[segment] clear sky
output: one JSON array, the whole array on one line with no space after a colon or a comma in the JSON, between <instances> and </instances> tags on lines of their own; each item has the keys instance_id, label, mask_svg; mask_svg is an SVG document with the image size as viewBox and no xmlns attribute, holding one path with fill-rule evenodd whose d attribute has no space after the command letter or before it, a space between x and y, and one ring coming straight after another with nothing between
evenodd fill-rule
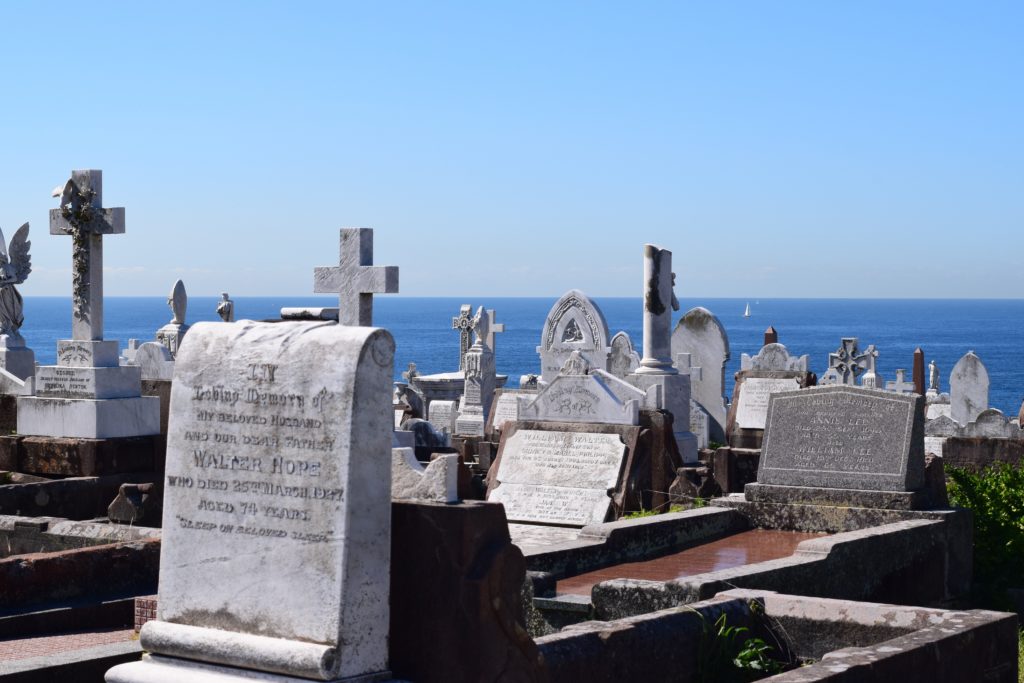
<instances>
[{"instance_id":1,"label":"clear sky","mask_svg":"<svg viewBox=\"0 0 1024 683\"><path fill-rule=\"evenodd\" d=\"M127 207L127 234L106 238L106 292L113 295L164 295L180 276L192 295L303 295L311 293L313 266L336 264L339 226L375 227L376 264L401 266L401 293L414 296L555 296L574 286L594 296L639 296L644 241L673 249L679 297L1023 297L1020 237L1024 223L1024 11L1021 2L755 2L655 3L97 2L2 2L0 8L0 224L8 238L24 220L32 223L34 272L21 290L27 295L69 295L71 239L47 234L51 192L75 168L102 168L106 205Z\"/></svg>"}]
</instances>

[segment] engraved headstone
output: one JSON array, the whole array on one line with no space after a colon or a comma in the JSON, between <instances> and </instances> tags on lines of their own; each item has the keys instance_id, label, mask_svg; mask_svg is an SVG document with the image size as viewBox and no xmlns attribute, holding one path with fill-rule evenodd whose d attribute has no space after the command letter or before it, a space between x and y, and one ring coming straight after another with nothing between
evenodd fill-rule
<instances>
[{"instance_id":1,"label":"engraved headstone","mask_svg":"<svg viewBox=\"0 0 1024 683\"><path fill-rule=\"evenodd\" d=\"M612 503L610 493L620 487L629 446L639 428L625 428L624 436L616 431L588 431L581 428L577 431L556 431L518 427L503 439L500 451L489 478L488 501L503 503L509 522L541 523L580 526L607 520Z\"/></svg>"},{"instance_id":2,"label":"engraved headstone","mask_svg":"<svg viewBox=\"0 0 1024 683\"><path fill-rule=\"evenodd\" d=\"M636 371L640 363L640 356L634 349L631 339L627 333L621 331L612 336L608 371L617 377L624 378Z\"/></svg>"},{"instance_id":3,"label":"engraved headstone","mask_svg":"<svg viewBox=\"0 0 1024 683\"><path fill-rule=\"evenodd\" d=\"M737 427L744 429L765 429L770 396L777 393L796 390L800 388L799 380L795 378L772 378L750 377L743 380L742 389L737 400L737 407L735 420Z\"/></svg>"},{"instance_id":4,"label":"engraved headstone","mask_svg":"<svg viewBox=\"0 0 1024 683\"><path fill-rule=\"evenodd\" d=\"M963 427L975 420L980 413L988 408L989 394L989 375L984 365L974 351L970 351L957 362L949 376L951 412L951 418Z\"/></svg>"},{"instance_id":5,"label":"engraved headstone","mask_svg":"<svg viewBox=\"0 0 1024 683\"><path fill-rule=\"evenodd\" d=\"M368 228L342 228L340 232L339 249L339 266L314 268L314 292L319 293L337 293L339 297L339 321L342 325L357 326L372 326L373 294L378 293L397 293L399 289L399 270L397 266L373 266L373 230Z\"/></svg>"},{"instance_id":6,"label":"engraved headstone","mask_svg":"<svg viewBox=\"0 0 1024 683\"><path fill-rule=\"evenodd\" d=\"M555 378L570 355L575 351L583 355L592 367L603 370L608 369L608 361L611 350L608 327L603 314L594 302L579 290L570 290L558 300L549 312L543 326L541 344L536 348L541 360L541 381L548 382Z\"/></svg>"},{"instance_id":7,"label":"engraved headstone","mask_svg":"<svg viewBox=\"0 0 1024 683\"><path fill-rule=\"evenodd\" d=\"M101 439L159 434L160 428L160 398L141 395L141 370L136 366L119 366L119 342L103 340L103 300L102 235L125 233L124 209L102 207L102 172L98 170L76 170L65 184L53 193L60 197L61 207L50 210L50 234L71 236L72 240L72 339L57 341L57 366L40 366L36 372L36 395L18 397L18 434L28 435Z\"/></svg>"},{"instance_id":8,"label":"engraved headstone","mask_svg":"<svg viewBox=\"0 0 1024 683\"><path fill-rule=\"evenodd\" d=\"M725 367L730 357L730 349L728 337L723 325L712 312L702 306L690 310L679 320L672 335L672 352L674 358L684 353L690 354L690 364L701 369L699 377L691 376L691 397L704 408L710 417L710 439L724 444L727 415L727 402L725 396Z\"/></svg>"},{"instance_id":9,"label":"engraved headstone","mask_svg":"<svg viewBox=\"0 0 1024 683\"><path fill-rule=\"evenodd\" d=\"M261 671L260 680L333 680L387 673L388 659L392 429L390 414L394 343L387 332L379 329L306 322L259 323L244 321L232 325L196 323L179 354L171 398L157 620L147 622L140 633L142 647L155 658L117 667L106 674L108 683L191 680L215 665L239 678Z\"/></svg>"},{"instance_id":10,"label":"engraved headstone","mask_svg":"<svg viewBox=\"0 0 1024 683\"><path fill-rule=\"evenodd\" d=\"M519 417L524 420L581 423L596 423L638 425L640 408L651 407L652 398L648 394L632 385L600 370L592 370L589 374L585 372L577 374L567 372L555 378L537 394L520 395Z\"/></svg>"},{"instance_id":11,"label":"engraved headstone","mask_svg":"<svg viewBox=\"0 0 1024 683\"><path fill-rule=\"evenodd\" d=\"M455 434L456 422L458 416L457 409L457 402L453 401L439 400L435 400L430 403L428 408L429 414L428 421L440 432L450 435Z\"/></svg>"},{"instance_id":12,"label":"engraved headstone","mask_svg":"<svg viewBox=\"0 0 1024 683\"><path fill-rule=\"evenodd\" d=\"M923 438L924 433L923 398L913 394L903 395L847 386L826 386L775 394L770 397L767 422L758 472L758 483L784 486L905 492L921 489L924 484Z\"/></svg>"},{"instance_id":13,"label":"engraved headstone","mask_svg":"<svg viewBox=\"0 0 1024 683\"><path fill-rule=\"evenodd\" d=\"M502 391L494 401L491 420L491 428L492 432L499 432L503 430L506 423L518 421L520 419L519 402L519 394L509 391Z\"/></svg>"}]
</instances>

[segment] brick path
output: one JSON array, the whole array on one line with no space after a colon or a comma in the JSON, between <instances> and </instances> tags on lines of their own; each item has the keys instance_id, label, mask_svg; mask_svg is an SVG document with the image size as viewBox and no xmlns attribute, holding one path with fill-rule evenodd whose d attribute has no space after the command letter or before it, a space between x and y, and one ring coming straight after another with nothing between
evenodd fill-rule
<instances>
[{"instance_id":1,"label":"brick path","mask_svg":"<svg viewBox=\"0 0 1024 683\"><path fill-rule=\"evenodd\" d=\"M109 629L93 631L68 633L46 636L16 639L0 641L0 661L11 661L44 656L103 645L128 641L138 637L133 628L126 629Z\"/></svg>"}]
</instances>

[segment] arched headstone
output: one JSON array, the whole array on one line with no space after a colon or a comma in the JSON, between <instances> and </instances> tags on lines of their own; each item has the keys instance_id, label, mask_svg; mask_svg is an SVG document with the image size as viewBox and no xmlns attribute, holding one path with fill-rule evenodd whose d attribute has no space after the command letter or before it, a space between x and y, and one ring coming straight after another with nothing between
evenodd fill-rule
<instances>
[{"instance_id":1,"label":"arched headstone","mask_svg":"<svg viewBox=\"0 0 1024 683\"><path fill-rule=\"evenodd\" d=\"M710 440L724 443L727 417L726 399L724 395L725 379L725 366L730 357L729 343L727 333L718 318L706 308L696 307L687 312L679 321L672 335L671 345L673 358L678 359L681 354L690 354L690 367L701 370L691 372L691 398L702 406L710 418L708 428ZM681 371L686 372L686 368L679 367Z\"/></svg>"},{"instance_id":2,"label":"arched headstone","mask_svg":"<svg viewBox=\"0 0 1024 683\"><path fill-rule=\"evenodd\" d=\"M963 427L974 421L980 413L988 408L989 388L990 383L987 371L980 359L973 351L969 351L957 363L951 372L949 381L950 385L951 418Z\"/></svg>"},{"instance_id":3,"label":"arched headstone","mask_svg":"<svg viewBox=\"0 0 1024 683\"><path fill-rule=\"evenodd\" d=\"M565 362L574 351L578 351L593 367L607 371L610 352L608 327L600 308L580 290L570 290L557 301L548 314L543 327L541 342L537 349L542 365L541 379L546 383L557 377Z\"/></svg>"}]
</instances>

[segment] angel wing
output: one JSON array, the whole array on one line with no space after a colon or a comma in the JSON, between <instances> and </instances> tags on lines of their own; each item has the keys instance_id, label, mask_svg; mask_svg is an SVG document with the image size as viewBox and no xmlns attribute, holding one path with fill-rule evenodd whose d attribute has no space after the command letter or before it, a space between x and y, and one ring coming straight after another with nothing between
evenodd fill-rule
<instances>
[{"instance_id":1,"label":"angel wing","mask_svg":"<svg viewBox=\"0 0 1024 683\"><path fill-rule=\"evenodd\" d=\"M7 251L6 242L2 229L0 229L0 264L6 264L9 260Z\"/></svg>"},{"instance_id":2,"label":"angel wing","mask_svg":"<svg viewBox=\"0 0 1024 683\"><path fill-rule=\"evenodd\" d=\"M9 259L15 273L15 284L19 284L25 281L31 271L31 257L29 253L31 243L28 239L29 231L29 223L25 223L17 230L11 240L9 247ZM0 234L0 240L2 240L2 234Z\"/></svg>"}]
</instances>

